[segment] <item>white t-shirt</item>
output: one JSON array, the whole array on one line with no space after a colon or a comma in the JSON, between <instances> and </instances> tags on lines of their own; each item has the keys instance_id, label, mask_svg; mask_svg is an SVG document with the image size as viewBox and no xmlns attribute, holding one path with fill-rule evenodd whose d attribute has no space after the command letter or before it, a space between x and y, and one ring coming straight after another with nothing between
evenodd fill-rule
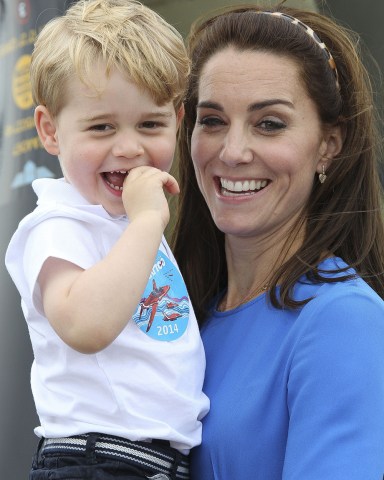
<instances>
[{"instance_id":1,"label":"white t-shirt","mask_svg":"<svg viewBox=\"0 0 384 480\"><path fill-rule=\"evenodd\" d=\"M164 236L145 291L136 312L122 332L110 346L95 354L82 354L72 349L59 338L44 315L37 278L43 264L48 257L60 258L87 269L105 257L128 224L126 216L113 218L99 205L91 205L69 184L62 179L38 179L32 185L39 199L36 209L21 221L9 245L6 256L6 266L21 295L23 311L28 325L34 356L31 377L32 390L41 425L35 429L36 434L47 438L64 437L82 433L98 432L120 436L134 441L157 438L169 440L172 446L185 453L201 441L201 418L208 412L209 402L202 390L205 367L205 357L194 312L178 268ZM126 295L123 284L115 296Z\"/></svg>"}]
</instances>

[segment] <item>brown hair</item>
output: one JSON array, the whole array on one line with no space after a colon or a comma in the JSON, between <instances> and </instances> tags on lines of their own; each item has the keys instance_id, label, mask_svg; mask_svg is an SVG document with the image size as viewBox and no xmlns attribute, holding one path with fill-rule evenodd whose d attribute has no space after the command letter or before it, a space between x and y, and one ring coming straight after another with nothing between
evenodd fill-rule
<instances>
[{"instance_id":1,"label":"brown hair","mask_svg":"<svg viewBox=\"0 0 384 480\"><path fill-rule=\"evenodd\" d=\"M294 234L302 225L306 229L303 244L293 256L285 261L274 276L269 293L272 304L277 308L297 308L311 299L300 302L293 300L293 286L303 274L313 281L342 281L351 277L345 273L337 279L324 278L316 267L323 252L330 252L340 257L368 282L380 296L384 298L384 230L382 213L382 190L378 173L379 144L378 121L373 104L372 88L368 74L360 58L357 35L321 14L286 7L281 4L268 10L279 11L296 18L314 30L332 54L337 66L340 89L322 49L302 28L280 17L258 14L262 9L258 6L233 7L196 21L191 30L188 41L189 54L192 60L192 71L185 104L186 116L179 135L179 173L181 188L179 215L173 237L174 251L187 284L198 317L201 321L206 314L209 302L225 287L227 274L223 233L217 229L197 185L190 153L191 134L195 123L199 81L202 68L212 55L229 46L242 51L263 51L290 57L299 67L305 88L317 106L323 125L342 125L344 136L343 148L327 170L327 181L321 185L316 177L305 212L286 244L287 251ZM276 289L278 280L281 286L279 296Z\"/></svg>"}]
</instances>

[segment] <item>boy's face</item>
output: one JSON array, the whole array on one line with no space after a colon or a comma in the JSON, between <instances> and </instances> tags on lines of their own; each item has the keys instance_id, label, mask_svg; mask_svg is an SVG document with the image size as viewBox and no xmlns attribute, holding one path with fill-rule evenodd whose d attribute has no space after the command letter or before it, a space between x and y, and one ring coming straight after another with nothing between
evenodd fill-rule
<instances>
[{"instance_id":1,"label":"boy's face","mask_svg":"<svg viewBox=\"0 0 384 480\"><path fill-rule=\"evenodd\" d=\"M78 79L72 79L66 87L68 94L67 102L53 122L55 148L49 152L58 155L64 176L91 204L101 204L111 215L120 215L125 213L121 197L122 193L121 189L125 175L131 169L138 166L152 166L164 171L169 171L172 163L175 147L177 130L182 114L176 113L172 101L159 107L148 93L129 81L115 69L107 79L102 69L95 68L94 77L102 89L99 95L92 89L86 86Z\"/></svg>"}]
</instances>

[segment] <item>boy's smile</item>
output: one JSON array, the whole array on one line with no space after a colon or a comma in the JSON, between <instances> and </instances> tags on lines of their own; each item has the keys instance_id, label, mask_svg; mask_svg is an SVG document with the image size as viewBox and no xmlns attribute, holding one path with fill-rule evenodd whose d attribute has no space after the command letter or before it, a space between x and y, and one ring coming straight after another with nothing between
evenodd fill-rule
<instances>
[{"instance_id":1,"label":"boy's smile","mask_svg":"<svg viewBox=\"0 0 384 480\"><path fill-rule=\"evenodd\" d=\"M103 175L108 186L117 192L122 192L124 180L128 173L127 171L123 170L119 171L105 172L104 175Z\"/></svg>"},{"instance_id":2,"label":"boy's smile","mask_svg":"<svg viewBox=\"0 0 384 480\"><path fill-rule=\"evenodd\" d=\"M65 178L92 204L101 204L111 215L120 215L125 213L121 197L125 178L131 169L140 166L152 166L164 171L169 171L173 158L179 120L172 102L159 106L146 91L130 81L117 70L112 71L110 77L105 77L104 68L95 68L91 78L97 79L96 90L86 85L76 78L69 81L66 86L67 100L63 108L52 122L54 133L50 153L58 155Z\"/></svg>"}]
</instances>

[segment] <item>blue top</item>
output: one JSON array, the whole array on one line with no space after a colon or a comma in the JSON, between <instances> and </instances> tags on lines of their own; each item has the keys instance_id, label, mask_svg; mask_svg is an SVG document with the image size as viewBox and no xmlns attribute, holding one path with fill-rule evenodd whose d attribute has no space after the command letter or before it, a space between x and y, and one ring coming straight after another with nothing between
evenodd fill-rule
<instances>
[{"instance_id":1,"label":"blue top","mask_svg":"<svg viewBox=\"0 0 384 480\"><path fill-rule=\"evenodd\" d=\"M265 294L231 311L221 312L213 310L202 331L207 363L204 391L211 399L211 410L203 422L203 443L192 451L192 480L382 480L384 472L384 302L360 277L347 282L311 284L307 281L298 283L295 289L294 299L316 297L299 310L277 310L266 301ZM340 259L328 259L321 264L321 268L330 269L336 264L346 266Z\"/></svg>"}]
</instances>

